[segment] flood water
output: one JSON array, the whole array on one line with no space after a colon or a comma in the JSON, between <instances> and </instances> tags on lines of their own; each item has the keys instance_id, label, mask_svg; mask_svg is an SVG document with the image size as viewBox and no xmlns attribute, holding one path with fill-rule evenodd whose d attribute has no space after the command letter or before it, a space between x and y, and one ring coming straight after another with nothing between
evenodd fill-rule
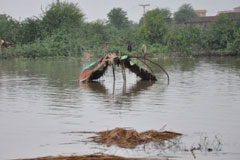
<instances>
[{"instance_id":1,"label":"flood water","mask_svg":"<svg viewBox=\"0 0 240 160\"><path fill-rule=\"evenodd\" d=\"M158 158L169 157L173 159L195 159L189 150L200 145L206 148L201 151L194 152L197 159L211 160L216 159L223 159L240 160L240 57L220 58L183 59L165 59L154 60L165 67L170 76L170 82L168 86L166 76L154 66L158 81L154 83L139 81L134 74L127 73L127 82L124 86L120 69L116 70L116 81L114 85L111 68L99 82L88 84L78 84L78 78L82 69L90 63L79 58L70 58L27 60L0 60L0 159L32 158L42 156L71 155L71 154L82 155L98 153L110 154L128 157L151 157ZM87 141L91 135L70 132L87 131L101 131L117 127L130 127L140 132L153 129L158 131L163 127L167 130L183 133L182 137L177 139L174 147L162 146L155 147L150 145L145 148L139 147L133 150L129 149L121 149L117 147L108 147ZM214 150L209 153L208 148Z\"/></svg>"}]
</instances>

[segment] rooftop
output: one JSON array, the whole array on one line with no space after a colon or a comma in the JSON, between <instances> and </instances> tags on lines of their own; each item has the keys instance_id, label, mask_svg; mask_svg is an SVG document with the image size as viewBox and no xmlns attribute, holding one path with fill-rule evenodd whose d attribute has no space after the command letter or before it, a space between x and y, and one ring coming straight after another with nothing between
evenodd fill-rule
<instances>
[{"instance_id":1,"label":"rooftop","mask_svg":"<svg viewBox=\"0 0 240 160\"><path fill-rule=\"evenodd\" d=\"M195 13L206 13L206 10L204 9L200 10L194 10Z\"/></svg>"}]
</instances>

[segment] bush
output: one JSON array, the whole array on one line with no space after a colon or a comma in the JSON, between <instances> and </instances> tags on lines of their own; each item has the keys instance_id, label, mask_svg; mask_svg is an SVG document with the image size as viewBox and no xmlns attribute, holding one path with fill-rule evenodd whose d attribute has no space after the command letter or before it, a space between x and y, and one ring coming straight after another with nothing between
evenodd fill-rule
<instances>
[{"instance_id":1,"label":"bush","mask_svg":"<svg viewBox=\"0 0 240 160\"><path fill-rule=\"evenodd\" d=\"M208 30L207 38L208 42L208 46L212 49L217 50L222 49L226 49L229 42L230 43L232 41L233 37L233 24L232 20L228 19L224 14L221 14L215 22L213 22Z\"/></svg>"},{"instance_id":2,"label":"bush","mask_svg":"<svg viewBox=\"0 0 240 160\"><path fill-rule=\"evenodd\" d=\"M229 43L228 44L228 50L230 50L230 51L235 53L239 55L240 55L240 18L235 25L234 23L233 30L233 38L231 42Z\"/></svg>"},{"instance_id":3,"label":"bush","mask_svg":"<svg viewBox=\"0 0 240 160\"><path fill-rule=\"evenodd\" d=\"M167 42L167 46L169 46L170 50L174 52L179 52L179 53L184 55L188 55L192 54L195 50L198 50L204 47L205 43L203 39L201 38L204 36L204 32L203 31L200 27L190 26L185 26L187 27L177 28L172 28L172 29L169 33L168 39Z\"/></svg>"},{"instance_id":4,"label":"bush","mask_svg":"<svg viewBox=\"0 0 240 160\"><path fill-rule=\"evenodd\" d=\"M25 44L30 43L34 41L39 38L42 38L42 34L43 30L42 28L43 28L41 24L41 20L37 18L28 18L21 22L18 32L18 43Z\"/></svg>"}]
</instances>

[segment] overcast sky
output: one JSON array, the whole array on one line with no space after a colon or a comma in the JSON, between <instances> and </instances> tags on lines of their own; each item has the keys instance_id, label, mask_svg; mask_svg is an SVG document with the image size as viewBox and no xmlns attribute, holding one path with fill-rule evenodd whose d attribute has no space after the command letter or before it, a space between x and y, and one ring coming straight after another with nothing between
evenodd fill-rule
<instances>
[{"instance_id":1,"label":"overcast sky","mask_svg":"<svg viewBox=\"0 0 240 160\"><path fill-rule=\"evenodd\" d=\"M113 8L119 7L126 11L129 19L137 22L141 17L143 13L143 8L138 5L141 4L149 4L151 5L145 9L150 10L156 8L168 8L172 13L178 10L178 9L182 4L189 3L193 6L194 9L207 9L207 15L210 16L216 15L218 11L231 10L236 7L240 6L240 0L65 0L69 2L77 3L85 15L87 21L94 21L98 19L107 19L107 13ZM22 20L26 18L35 16L39 17L44 9L55 0L0 0L0 14L7 14L13 17L18 20Z\"/></svg>"}]
</instances>

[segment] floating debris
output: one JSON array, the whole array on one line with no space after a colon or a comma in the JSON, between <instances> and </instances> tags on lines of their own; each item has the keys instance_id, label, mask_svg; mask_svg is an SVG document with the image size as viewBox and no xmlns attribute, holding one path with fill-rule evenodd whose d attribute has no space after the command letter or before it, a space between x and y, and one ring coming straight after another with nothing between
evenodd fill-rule
<instances>
[{"instance_id":1,"label":"floating debris","mask_svg":"<svg viewBox=\"0 0 240 160\"><path fill-rule=\"evenodd\" d=\"M160 131L151 130L139 133L137 131L133 130L129 130L121 128L116 128L116 129L99 132L94 132L99 136L89 137L91 138L93 142L95 142L99 144L106 144L107 146L116 145L122 148L134 148L139 145L148 143L153 142L164 142L162 141L167 140L183 135L180 133L178 133L167 131L160 132Z\"/></svg>"},{"instance_id":2,"label":"floating debris","mask_svg":"<svg viewBox=\"0 0 240 160\"><path fill-rule=\"evenodd\" d=\"M161 160L159 159L140 158L126 158L117 156L107 155L89 155L85 156L66 156L50 157L52 156L46 157L35 158L25 159L15 159L18 160Z\"/></svg>"}]
</instances>

